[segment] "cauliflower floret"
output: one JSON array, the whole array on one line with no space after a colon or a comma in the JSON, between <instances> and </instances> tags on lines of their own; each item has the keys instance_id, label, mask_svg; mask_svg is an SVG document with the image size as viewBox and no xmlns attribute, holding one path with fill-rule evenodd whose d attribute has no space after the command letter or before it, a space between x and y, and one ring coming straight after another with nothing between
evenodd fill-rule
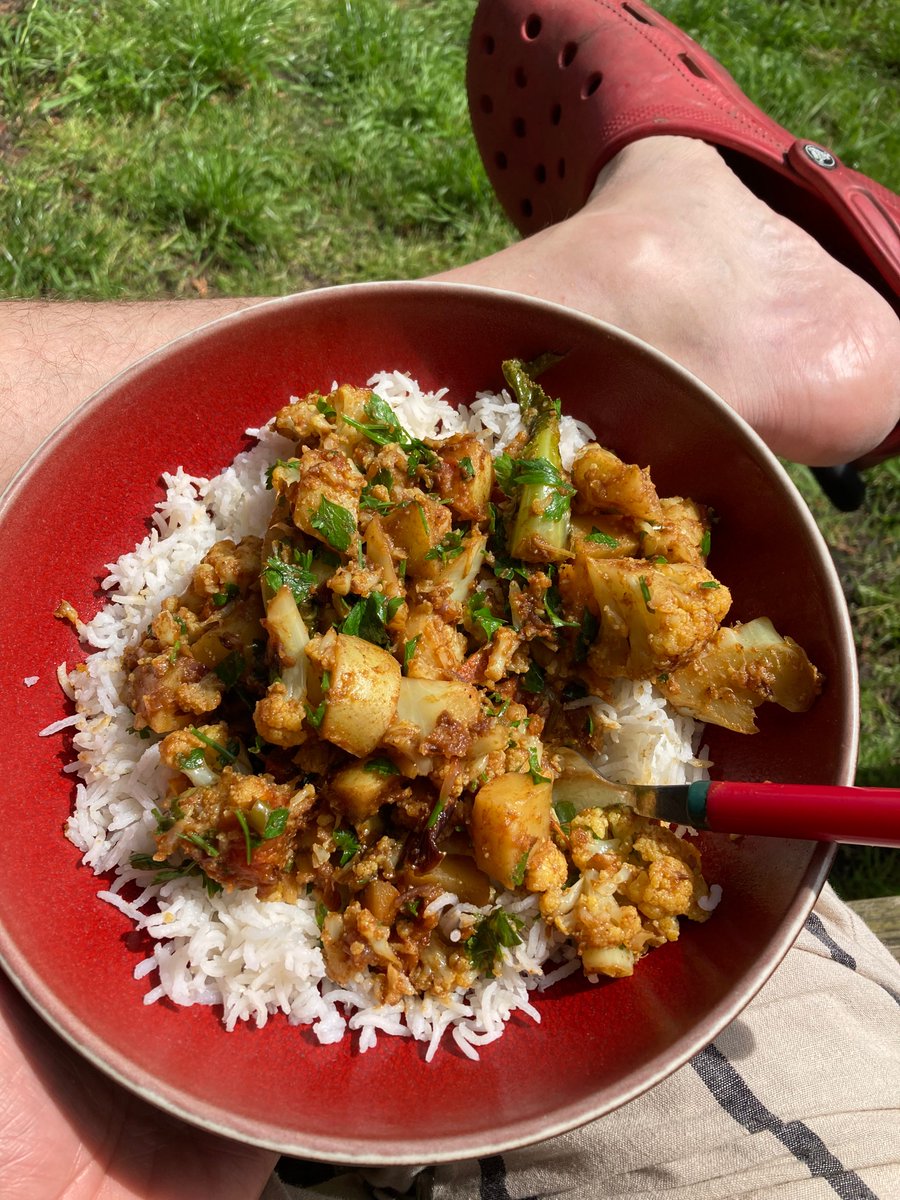
<instances>
[{"instance_id":1,"label":"cauliflower floret","mask_svg":"<svg viewBox=\"0 0 900 1200\"><path fill-rule=\"evenodd\" d=\"M182 712L197 715L215 711L219 706L225 691L225 686L221 679L213 672L208 672L197 682L187 682L179 684L174 691L175 704Z\"/></svg>"},{"instance_id":2,"label":"cauliflower floret","mask_svg":"<svg viewBox=\"0 0 900 1200\"><path fill-rule=\"evenodd\" d=\"M543 892L555 887L560 888L565 884L568 873L568 866L564 855L550 838L542 838L534 844L528 856L525 872L524 885L529 892Z\"/></svg>"},{"instance_id":3,"label":"cauliflower floret","mask_svg":"<svg viewBox=\"0 0 900 1200\"><path fill-rule=\"evenodd\" d=\"M234 587L243 594L256 585L259 579L262 544L261 539L255 536L247 536L236 544L230 539L222 539L213 545L193 573L192 588L196 594L204 598L218 594L227 594Z\"/></svg>"},{"instance_id":4,"label":"cauliflower floret","mask_svg":"<svg viewBox=\"0 0 900 1200\"><path fill-rule=\"evenodd\" d=\"M748 735L757 731L754 710L766 701L772 701L791 711L807 711L821 690L821 675L800 646L789 637L781 638L767 618L759 618L744 625L719 629L702 653L693 661L673 672L659 685L667 699L678 711Z\"/></svg>"},{"instance_id":5,"label":"cauliflower floret","mask_svg":"<svg viewBox=\"0 0 900 1200\"><path fill-rule=\"evenodd\" d=\"M650 678L669 671L696 656L711 639L731 605L730 591L718 583L705 568L688 564L657 564L631 559L600 559L578 556L573 563L561 566L559 587L568 611L586 607L599 622L598 636L588 653L588 665L602 678Z\"/></svg>"},{"instance_id":6,"label":"cauliflower floret","mask_svg":"<svg viewBox=\"0 0 900 1200\"><path fill-rule=\"evenodd\" d=\"M310 444L331 432L332 427L327 415L319 409L318 402L323 398L316 393L312 393L302 400L295 400L280 409L272 420L271 425L278 433L299 443Z\"/></svg>"},{"instance_id":7,"label":"cauliflower floret","mask_svg":"<svg viewBox=\"0 0 900 1200\"><path fill-rule=\"evenodd\" d=\"M293 855L294 837L316 799L315 790L310 784L296 791L293 783L278 784L269 775L247 775L224 765L220 776L211 784L189 788L173 798L164 809L170 821L169 827L157 836L156 860L163 861L177 850L197 862L206 876L228 887L259 887L263 896L277 885Z\"/></svg>"},{"instance_id":8,"label":"cauliflower floret","mask_svg":"<svg viewBox=\"0 0 900 1200\"><path fill-rule=\"evenodd\" d=\"M287 690L281 681L276 681L269 686L266 696L257 701L253 715L254 725L261 738L273 745L284 747L298 746L306 740L307 732L304 726L306 715L304 701L287 695Z\"/></svg>"},{"instance_id":9,"label":"cauliflower floret","mask_svg":"<svg viewBox=\"0 0 900 1200\"><path fill-rule=\"evenodd\" d=\"M431 606L426 601L409 614L404 630L403 639L405 644L413 643L413 650L405 669L408 676L438 680L450 680L456 678L465 656L466 640L462 633L444 621L432 611Z\"/></svg>"},{"instance_id":10,"label":"cauliflower floret","mask_svg":"<svg viewBox=\"0 0 900 1200\"><path fill-rule=\"evenodd\" d=\"M148 727L157 733L168 733L193 723L193 715L213 711L218 705L224 689L221 680L187 653L178 653L173 659L171 651L166 653L140 658L128 676L126 695L135 715L133 727L137 730Z\"/></svg>"},{"instance_id":11,"label":"cauliflower floret","mask_svg":"<svg viewBox=\"0 0 900 1200\"><path fill-rule=\"evenodd\" d=\"M625 463L610 451L596 444L588 444L576 455L572 470L572 480L577 492L573 505L575 512L615 512L640 520L658 523L664 518L660 501L647 469Z\"/></svg>"},{"instance_id":12,"label":"cauliflower floret","mask_svg":"<svg viewBox=\"0 0 900 1200\"><path fill-rule=\"evenodd\" d=\"M224 747L229 739L229 729L223 721L212 724L205 724L198 727L198 732L205 736L207 743L187 729L175 731L166 736L160 744L159 752L161 761L172 770L181 771L185 760L199 749L206 754L210 741ZM214 757L214 751L209 747L210 759ZM218 765L224 767L224 763Z\"/></svg>"},{"instance_id":13,"label":"cauliflower floret","mask_svg":"<svg viewBox=\"0 0 900 1200\"><path fill-rule=\"evenodd\" d=\"M641 524L641 555L649 560L660 556L673 563L678 562L702 565L705 560L704 547L710 527L706 507L691 500L679 497L661 498L662 521L657 524L646 522Z\"/></svg>"},{"instance_id":14,"label":"cauliflower floret","mask_svg":"<svg viewBox=\"0 0 900 1200\"><path fill-rule=\"evenodd\" d=\"M622 892L641 912L652 919L685 914L690 909L694 893L694 876L682 860L664 855L652 860L646 869L640 871L622 885Z\"/></svg>"}]
</instances>

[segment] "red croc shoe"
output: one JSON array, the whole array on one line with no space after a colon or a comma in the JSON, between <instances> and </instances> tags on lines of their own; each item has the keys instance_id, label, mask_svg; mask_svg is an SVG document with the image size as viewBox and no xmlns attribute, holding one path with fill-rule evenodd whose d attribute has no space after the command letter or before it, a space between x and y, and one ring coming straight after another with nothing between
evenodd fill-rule
<instances>
[{"instance_id":1,"label":"red croc shoe","mask_svg":"<svg viewBox=\"0 0 900 1200\"><path fill-rule=\"evenodd\" d=\"M641 0L480 0L471 31L466 83L472 124L487 174L503 207L521 233L529 235L578 211L585 204L601 168L631 141L655 135L695 136L715 146L746 185L769 206L810 233L834 257L877 289L900 315L900 197L845 165L824 145L797 138L757 109L724 68L699 45ZM887 439L853 466L869 466L900 453L900 425Z\"/></svg>"},{"instance_id":2,"label":"red croc shoe","mask_svg":"<svg viewBox=\"0 0 900 1200\"><path fill-rule=\"evenodd\" d=\"M521 233L528 235L577 211L585 204L600 169L622 148L638 138L664 134L697 137L716 146L746 185L773 208L808 231L836 258L874 286L900 313L900 197L841 163L828 148L793 135L762 113L743 93L725 69L688 36L640 0L481 0L473 22L468 58L467 83L472 124L488 176L506 212Z\"/></svg>"}]
</instances>

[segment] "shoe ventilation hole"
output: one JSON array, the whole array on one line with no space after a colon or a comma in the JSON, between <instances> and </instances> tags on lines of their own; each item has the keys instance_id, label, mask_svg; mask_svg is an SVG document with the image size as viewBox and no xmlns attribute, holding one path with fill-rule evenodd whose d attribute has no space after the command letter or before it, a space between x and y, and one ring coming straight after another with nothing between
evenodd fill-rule
<instances>
[{"instance_id":1,"label":"shoe ventilation hole","mask_svg":"<svg viewBox=\"0 0 900 1200\"><path fill-rule=\"evenodd\" d=\"M547 171L544 164L537 164L534 171L534 175L535 181L539 184L545 183L547 179Z\"/></svg>"},{"instance_id":2,"label":"shoe ventilation hole","mask_svg":"<svg viewBox=\"0 0 900 1200\"><path fill-rule=\"evenodd\" d=\"M481 96L480 101L480 109L484 114L489 115L493 112L494 108L493 99L487 94Z\"/></svg>"},{"instance_id":3,"label":"shoe ventilation hole","mask_svg":"<svg viewBox=\"0 0 900 1200\"><path fill-rule=\"evenodd\" d=\"M686 53L682 53L677 56L689 71L697 77L703 79L707 78L705 73Z\"/></svg>"},{"instance_id":4,"label":"shoe ventilation hole","mask_svg":"<svg viewBox=\"0 0 900 1200\"><path fill-rule=\"evenodd\" d=\"M517 67L514 73L514 81L516 86L521 89L527 87L527 77L523 67Z\"/></svg>"},{"instance_id":5,"label":"shoe ventilation hole","mask_svg":"<svg viewBox=\"0 0 900 1200\"><path fill-rule=\"evenodd\" d=\"M593 95L598 89L602 83L603 77L601 73L594 73L586 80L582 86L581 93L582 98L586 99Z\"/></svg>"},{"instance_id":6,"label":"shoe ventilation hole","mask_svg":"<svg viewBox=\"0 0 900 1200\"><path fill-rule=\"evenodd\" d=\"M498 151L495 155L494 160L497 167L502 170L506 169L508 165L508 160L506 154L502 151Z\"/></svg>"},{"instance_id":7,"label":"shoe ventilation hole","mask_svg":"<svg viewBox=\"0 0 900 1200\"><path fill-rule=\"evenodd\" d=\"M482 41L482 49L485 54L489 56L494 54L496 45L495 40L492 35L485 35Z\"/></svg>"},{"instance_id":8,"label":"shoe ventilation hole","mask_svg":"<svg viewBox=\"0 0 900 1200\"><path fill-rule=\"evenodd\" d=\"M527 133L525 119L518 117L513 120L513 130L514 136L521 139L525 137Z\"/></svg>"},{"instance_id":9,"label":"shoe ventilation hole","mask_svg":"<svg viewBox=\"0 0 900 1200\"><path fill-rule=\"evenodd\" d=\"M535 40L540 34L542 30L542 19L536 14L532 14L527 19L524 26L524 34L527 40Z\"/></svg>"},{"instance_id":10,"label":"shoe ventilation hole","mask_svg":"<svg viewBox=\"0 0 900 1200\"><path fill-rule=\"evenodd\" d=\"M578 50L577 44L573 42L569 42L563 48L559 57L559 63L562 68L568 68L575 60Z\"/></svg>"},{"instance_id":11,"label":"shoe ventilation hole","mask_svg":"<svg viewBox=\"0 0 900 1200\"><path fill-rule=\"evenodd\" d=\"M559 180L564 180L566 173L566 160L563 158L559 158L557 165L557 173Z\"/></svg>"},{"instance_id":12,"label":"shoe ventilation hole","mask_svg":"<svg viewBox=\"0 0 900 1200\"><path fill-rule=\"evenodd\" d=\"M533 216L533 206L531 200L526 198L521 201L521 211L524 218L529 219Z\"/></svg>"},{"instance_id":13,"label":"shoe ventilation hole","mask_svg":"<svg viewBox=\"0 0 900 1200\"><path fill-rule=\"evenodd\" d=\"M557 126L560 124L562 115L562 109L560 103L553 104L550 114L550 120L552 125Z\"/></svg>"},{"instance_id":14,"label":"shoe ventilation hole","mask_svg":"<svg viewBox=\"0 0 900 1200\"><path fill-rule=\"evenodd\" d=\"M653 22L639 12L630 5L626 3L622 7L634 19L644 24L653 25Z\"/></svg>"}]
</instances>

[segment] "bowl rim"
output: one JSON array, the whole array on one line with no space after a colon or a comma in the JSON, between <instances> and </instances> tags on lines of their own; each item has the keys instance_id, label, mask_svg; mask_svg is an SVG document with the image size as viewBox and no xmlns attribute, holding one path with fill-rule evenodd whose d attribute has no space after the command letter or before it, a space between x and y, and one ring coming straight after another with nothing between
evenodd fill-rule
<instances>
[{"instance_id":1,"label":"bowl rim","mask_svg":"<svg viewBox=\"0 0 900 1200\"><path fill-rule=\"evenodd\" d=\"M752 445L767 467L796 498L796 513L809 536L841 626L841 646L849 675L848 724L842 748L839 783L852 783L858 749L859 699L856 660L849 616L837 572L819 528L781 463L748 423L698 377L656 347L610 323L557 303L497 288L429 280L391 280L336 285L270 298L215 318L162 344L119 372L80 403L51 431L18 469L0 495L0 532L6 515L31 476L73 426L89 419L129 378L142 373L189 342L215 336L221 327L250 324L277 308L301 312L305 306L349 296L413 291L437 295L478 294L497 302L559 312L606 336L629 344L685 380L719 410ZM507 1124L501 1136L488 1129L477 1143L450 1135L439 1145L428 1145L427 1161L441 1163L502 1152L543 1141L586 1124L627 1103L679 1069L723 1030L748 1004L776 970L798 936L826 880L836 847L817 844L766 956L744 975L736 995L730 993L674 1043L678 1051L661 1053L633 1073L628 1087L619 1091L614 1100L579 1101L554 1112L552 1119L525 1118ZM197 1127L281 1153L349 1165L421 1164L424 1146L416 1139L393 1140L385 1150L372 1140L348 1151L346 1139L301 1134L276 1137L266 1120L241 1118L227 1123L210 1105L205 1112L181 1103L158 1081L151 1087L134 1078L133 1068L71 1014L61 997L49 995L0 920L0 965L28 1003L60 1037L113 1080L149 1102Z\"/></svg>"}]
</instances>

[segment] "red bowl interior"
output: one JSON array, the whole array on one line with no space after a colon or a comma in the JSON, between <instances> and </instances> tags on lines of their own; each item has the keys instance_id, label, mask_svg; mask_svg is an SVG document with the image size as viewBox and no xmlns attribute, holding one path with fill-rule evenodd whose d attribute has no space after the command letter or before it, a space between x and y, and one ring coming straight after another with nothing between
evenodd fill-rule
<instances>
[{"instance_id":1,"label":"red bowl interior","mask_svg":"<svg viewBox=\"0 0 900 1200\"><path fill-rule=\"evenodd\" d=\"M150 982L132 979L141 943L125 917L95 898L101 886L62 833L73 800L65 737L38 739L38 730L69 711L55 680L56 663L79 658L70 629L51 614L64 597L86 618L98 609L103 568L144 536L163 470L182 464L191 474L216 474L246 443L244 428L262 423L290 396L344 381L362 384L377 370L401 368L428 387L449 386L451 400L469 401L478 389L502 387L501 359L553 350L565 356L544 380L570 413L591 422L599 441L651 470L661 494L686 494L712 505L718 514L711 568L734 591L734 619L764 615L803 644L826 677L825 692L809 714L762 713L760 733L746 738L711 730L709 739L718 777L851 783L856 753L856 677L847 616L828 554L802 502L772 456L732 412L686 372L634 338L559 307L483 289L403 282L336 288L279 300L214 324L153 354L96 395L50 438L8 491L0 510L0 579L18 584L0 589L0 716L8 738L0 812L4 828L24 833L3 839L0 878L0 959L22 990L59 1032L125 1085L193 1122L296 1155L342 1162L438 1161L493 1152L545 1138L610 1110L658 1081L712 1039L761 986L794 940L826 875L831 856L824 846L762 838L704 838L706 875L723 886L723 901L710 921L648 957L632 978L594 986L570 980L537 1001L541 1025L520 1019L474 1063L448 1048L427 1066L421 1045L388 1037L363 1056L350 1039L325 1048L280 1018L225 1034L217 1010L141 1003ZM554 1071L533 1071L552 1046Z\"/></svg>"}]
</instances>

